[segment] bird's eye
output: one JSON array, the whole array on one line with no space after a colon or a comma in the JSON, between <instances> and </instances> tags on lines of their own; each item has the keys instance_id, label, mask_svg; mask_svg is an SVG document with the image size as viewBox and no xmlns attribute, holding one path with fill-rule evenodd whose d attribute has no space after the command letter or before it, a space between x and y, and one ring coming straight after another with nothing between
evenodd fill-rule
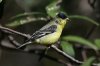
<instances>
[{"instance_id":1,"label":"bird's eye","mask_svg":"<svg viewBox=\"0 0 100 66\"><path fill-rule=\"evenodd\" d=\"M64 13L58 13L57 17L64 19L68 18L67 17Z\"/></svg>"}]
</instances>

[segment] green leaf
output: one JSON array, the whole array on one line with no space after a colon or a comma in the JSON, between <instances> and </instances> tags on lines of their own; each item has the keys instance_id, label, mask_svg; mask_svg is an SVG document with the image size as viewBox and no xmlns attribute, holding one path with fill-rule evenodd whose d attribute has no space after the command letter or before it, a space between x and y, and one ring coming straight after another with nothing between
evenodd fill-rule
<instances>
[{"instance_id":1,"label":"green leaf","mask_svg":"<svg viewBox=\"0 0 100 66\"><path fill-rule=\"evenodd\" d=\"M52 0L52 1L46 8L47 14L52 17L56 16L57 12L58 14L60 10L60 5L57 5L63 0Z\"/></svg>"},{"instance_id":2,"label":"green leaf","mask_svg":"<svg viewBox=\"0 0 100 66\"><path fill-rule=\"evenodd\" d=\"M84 62L81 66L91 66L91 64L95 58L93 57L90 58Z\"/></svg>"},{"instance_id":3,"label":"green leaf","mask_svg":"<svg viewBox=\"0 0 100 66\"><path fill-rule=\"evenodd\" d=\"M97 39L94 41L96 45L100 50L100 39Z\"/></svg>"},{"instance_id":4,"label":"green leaf","mask_svg":"<svg viewBox=\"0 0 100 66\"><path fill-rule=\"evenodd\" d=\"M89 46L90 47L94 49L94 50L98 50L98 49L94 44L87 40L81 37L77 36L66 36L61 39L63 40L75 42L77 42L83 45Z\"/></svg>"},{"instance_id":5,"label":"green leaf","mask_svg":"<svg viewBox=\"0 0 100 66\"><path fill-rule=\"evenodd\" d=\"M89 18L89 17L77 15L70 15L69 18L74 18L86 20L89 22L90 22L96 25L97 26L99 26L100 24L97 22Z\"/></svg>"},{"instance_id":6,"label":"green leaf","mask_svg":"<svg viewBox=\"0 0 100 66\"><path fill-rule=\"evenodd\" d=\"M32 22L41 20L46 21L46 17L43 13L37 12L33 12L31 13L27 13L19 14L15 16L10 19L10 23L6 24L7 27L15 27L26 24Z\"/></svg>"},{"instance_id":7,"label":"green leaf","mask_svg":"<svg viewBox=\"0 0 100 66\"><path fill-rule=\"evenodd\" d=\"M61 41L61 46L63 51L71 56L75 57L75 53L73 47L73 45L65 41Z\"/></svg>"}]
</instances>

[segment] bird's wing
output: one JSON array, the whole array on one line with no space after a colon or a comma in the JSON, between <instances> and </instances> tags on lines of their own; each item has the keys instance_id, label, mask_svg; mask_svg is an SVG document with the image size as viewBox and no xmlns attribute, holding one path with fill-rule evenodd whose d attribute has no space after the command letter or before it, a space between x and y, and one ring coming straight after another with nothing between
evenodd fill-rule
<instances>
[{"instance_id":1,"label":"bird's wing","mask_svg":"<svg viewBox=\"0 0 100 66\"><path fill-rule=\"evenodd\" d=\"M40 38L44 36L55 32L57 28L57 26L55 25L51 25L51 26L42 30L36 31L29 40L34 40Z\"/></svg>"},{"instance_id":2,"label":"bird's wing","mask_svg":"<svg viewBox=\"0 0 100 66\"><path fill-rule=\"evenodd\" d=\"M56 31L57 27L56 25L51 25L50 27L43 29L41 29L35 32L30 39L28 39L25 43L18 47L18 49L28 44L33 43L30 41L34 41L34 40L42 37L46 35L54 33Z\"/></svg>"}]
</instances>

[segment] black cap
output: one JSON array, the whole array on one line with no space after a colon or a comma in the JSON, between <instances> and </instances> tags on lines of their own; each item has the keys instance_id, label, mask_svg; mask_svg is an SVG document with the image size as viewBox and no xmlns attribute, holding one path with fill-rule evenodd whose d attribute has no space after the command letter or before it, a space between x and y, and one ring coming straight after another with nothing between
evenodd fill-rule
<instances>
[{"instance_id":1,"label":"black cap","mask_svg":"<svg viewBox=\"0 0 100 66\"><path fill-rule=\"evenodd\" d=\"M65 14L60 12L60 13L57 14L57 17L64 19L68 18L67 17Z\"/></svg>"}]
</instances>

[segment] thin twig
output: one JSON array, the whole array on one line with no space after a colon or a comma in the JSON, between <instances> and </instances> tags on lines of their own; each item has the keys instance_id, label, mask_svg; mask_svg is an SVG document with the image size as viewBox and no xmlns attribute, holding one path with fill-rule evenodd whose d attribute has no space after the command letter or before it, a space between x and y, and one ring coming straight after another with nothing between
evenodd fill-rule
<instances>
[{"instance_id":1,"label":"thin twig","mask_svg":"<svg viewBox=\"0 0 100 66\"><path fill-rule=\"evenodd\" d=\"M56 58L48 55L45 55L44 57L50 60L63 64L66 66L68 66L68 63L61 59ZM1 49L9 50L14 51L12 50L16 51L16 50L12 48L9 49L8 47L0 46ZM34 54L41 56L41 53L37 52L39 53L35 52ZM22 49L20 52L25 52L26 54L26 51L22 51ZM33 52L29 52L32 53L33 55ZM18 52L20 51L17 51Z\"/></svg>"},{"instance_id":2,"label":"thin twig","mask_svg":"<svg viewBox=\"0 0 100 66\"><path fill-rule=\"evenodd\" d=\"M11 29L9 28L4 27L0 25L0 30L5 33L10 34L16 34L24 37L27 38L27 39L31 37L29 34L22 33ZM19 43L15 40L14 39L11 35L8 35L8 38L13 45L17 47L20 46L20 43Z\"/></svg>"},{"instance_id":3,"label":"thin twig","mask_svg":"<svg viewBox=\"0 0 100 66\"><path fill-rule=\"evenodd\" d=\"M97 27L98 26L93 25L92 26L86 35L86 38L90 38L91 35Z\"/></svg>"},{"instance_id":4,"label":"thin twig","mask_svg":"<svg viewBox=\"0 0 100 66\"><path fill-rule=\"evenodd\" d=\"M19 47L20 45L21 44L17 42L12 35L9 35L8 38L9 40L14 46Z\"/></svg>"},{"instance_id":5,"label":"thin twig","mask_svg":"<svg viewBox=\"0 0 100 66\"><path fill-rule=\"evenodd\" d=\"M55 45L51 45L51 47L61 54L66 57L79 64L85 63L82 61L80 61L72 57L66 53L57 48ZM96 63L91 64L94 66L98 66L100 64Z\"/></svg>"},{"instance_id":6,"label":"thin twig","mask_svg":"<svg viewBox=\"0 0 100 66\"><path fill-rule=\"evenodd\" d=\"M66 53L57 48L55 45L51 45L51 47L61 54L75 62L81 64L84 62L77 60Z\"/></svg>"},{"instance_id":7,"label":"thin twig","mask_svg":"<svg viewBox=\"0 0 100 66\"><path fill-rule=\"evenodd\" d=\"M4 27L0 25L0 29L4 32L10 34L12 33L17 34L24 37L28 38L32 37L30 35L23 33L17 31Z\"/></svg>"},{"instance_id":8,"label":"thin twig","mask_svg":"<svg viewBox=\"0 0 100 66\"><path fill-rule=\"evenodd\" d=\"M87 59L86 50L82 48L82 53L81 51L83 59L85 61Z\"/></svg>"},{"instance_id":9,"label":"thin twig","mask_svg":"<svg viewBox=\"0 0 100 66\"><path fill-rule=\"evenodd\" d=\"M0 25L0 29L4 32L10 34L15 33L13 34L17 34L24 37L28 38L32 37L30 35L19 32L8 28L4 27ZM51 47L61 54L75 62L79 64L82 64L84 62L77 60L64 52L57 48L56 46L52 45L51 46ZM95 63L91 64L96 66L99 65ZM60 60L60 62L61 62L61 61Z\"/></svg>"}]
</instances>

